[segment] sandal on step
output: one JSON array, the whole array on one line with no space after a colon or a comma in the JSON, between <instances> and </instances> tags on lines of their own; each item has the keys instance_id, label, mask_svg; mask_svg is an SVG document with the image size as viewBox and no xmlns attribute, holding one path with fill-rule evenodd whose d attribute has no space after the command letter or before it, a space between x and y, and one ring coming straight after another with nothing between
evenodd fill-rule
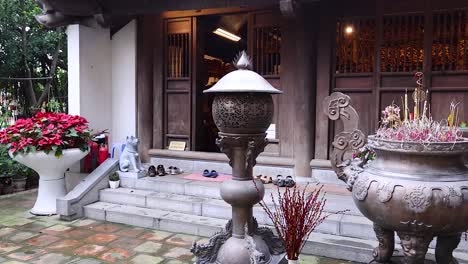
<instances>
[{"instance_id":1,"label":"sandal on step","mask_svg":"<svg viewBox=\"0 0 468 264\"><path fill-rule=\"evenodd\" d=\"M148 168L148 172L147 173L149 177L154 177L158 174L157 173L156 169L154 165L152 165Z\"/></svg>"},{"instance_id":2,"label":"sandal on step","mask_svg":"<svg viewBox=\"0 0 468 264\"><path fill-rule=\"evenodd\" d=\"M281 175L277 175L277 178L272 182L279 187L283 187L285 186L285 182L283 176Z\"/></svg>"},{"instance_id":3,"label":"sandal on step","mask_svg":"<svg viewBox=\"0 0 468 264\"><path fill-rule=\"evenodd\" d=\"M170 170L170 174L173 175L177 175L183 173L183 172L180 168L176 167L172 167Z\"/></svg>"},{"instance_id":4,"label":"sandal on step","mask_svg":"<svg viewBox=\"0 0 468 264\"><path fill-rule=\"evenodd\" d=\"M293 176L287 176L284 182L286 187L293 187L295 186L295 182L292 177Z\"/></svg>"},{"instance_id":5,"label":"sandal on step","mask_svg":"<svg viewBox=\"0 0 468 264\"><path fill-rule=\"evenodd\" d=\"M206 169L204 170L202 175L205 177L210 177L211 174L209 170Z\"/></svg>"},{"instance_id":6,"label":"sandal on step","mask_svg":"<svg viewBox=\"0 0 468 264\"><path fill-rule=\"evenodd\" d=\"M262 176L261 174L255 176L252 178L259 180L261 180Z\"/></svg>"},{"instance_id":7,"label":"sandal on step","mask_svg":"<svg viewBox=\"0 0 468 264\"><path fill-rule=\"evenodd\" d=\"M208 177L214 178L218 177L218 173L214 170L213 169L210 173L210 176Z\"/></svg>"},{"instance_id":8,"label":"sandal on step","mask_svg":"<svg viewBox=\"0 0 468 264\"><path fill-rule=\"evenodd\" d=\"M165 170L163 165L158 165L157 170L157 175L160 176L165 176L167 174Z\"/></svg>"},{"instance_id":9,"label":"sandal on step","mask_svg":"<svg viewBox=\"0 0 468 264\"><path fill-rule=\"evenodd\" d=\"M272 178L270 176L264 175L261 177L261 180L263 184L267 184L272 183Z\"/></svg>"}]
</instances>

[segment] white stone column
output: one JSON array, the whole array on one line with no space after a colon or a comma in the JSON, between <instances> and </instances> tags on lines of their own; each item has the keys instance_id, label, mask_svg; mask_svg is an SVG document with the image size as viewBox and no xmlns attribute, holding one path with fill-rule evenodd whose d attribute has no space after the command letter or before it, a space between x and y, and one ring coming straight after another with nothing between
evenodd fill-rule
<instances>
[{"instance_id":1,"label":"white stone column","mask_svg":"<svg viewBox=\"0 0 468 264\"><path fill-rule=\"evenodd\" d=\"M112 79L111 42L109 29L105 29L98 26L94 27L88 27L80 25L72 25L67 28L68 42L68 99L69 113L83 116L88 120L92 129L96 130L111 129L112 125L112 99L111 94Z\"/></svg>"},{"instance_id":2,"label":"white stone column","mask_svg":"<svg viewBox=\"0 0 468 264\"><path fill-rule=\"evenodd\" d=\"M110 148L116 142L124 143L126 136L137 135L136 114L136 87L137 23L133 20L111 37L109 29L102 28L98 26L90 27L79 25L72 25L67 28L68 42L68 77L69 81L68 92L68 99L69 113L83 116L89 120L91 129L98 130L109 129Z\"/></svg>"},{"instance_id":3,"label":"white stone column","mask_svg":"<svg viewBox=\"0 0 468 264\"><path fill-rule=\"evenodd\" d=\"M112 37L112 124L110 138L111 143L124 143L127 136L131 135L136 136L136 100L136 76L137 32L137 22L133 20L117 32Z\"/></svg>"}]
</instances>

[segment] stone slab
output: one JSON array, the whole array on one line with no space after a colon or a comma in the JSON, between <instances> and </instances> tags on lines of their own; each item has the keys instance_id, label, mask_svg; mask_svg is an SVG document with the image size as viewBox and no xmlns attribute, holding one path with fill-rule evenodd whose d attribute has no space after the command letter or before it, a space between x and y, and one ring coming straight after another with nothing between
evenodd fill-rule
<instances>
[{"instance_id":1,"label":"stone slab","mask_svg":"<svg viewBox=\"0 0 468 264\"><path fill-rule=\"evenodd\" d=\"M64 220L74 220L83 216L83 208L85 205L93 203L99 200L99 191L108 187L108 176L117 170L118 166L118 160L112 159L108 159L103 163L90 174L88 175L66 195L63 197L57 198L57 214Z\"/></svg>"},{"instance_id":2,"label":"stone slab","mask_svg":"<svg viewBox=\"0 0 468 264\"><path fill-rule=\"evenodd\" d=\"M143 190L124 188L119 188L117 189L105 189L100 191L100 201L112 203L125 205L129 205L141 207L146 207L146 196L154 192Z\"/></svg>"},{"instance_id":3,"label":"stone slab","mask_svg":"<svg viewBox=\"0 0 468 264\"><path fill-rule=\"evenodd\" d=\"M202 204L204 199L192 196L187 196L168 193L158 193L154 192L146 197L146 207L148 208L159 209L169 211L173 211L178 212L195 215L202 215Z\"/></svg>"},{"instance_id":4,"label":"stone slab","mask_svg":"<svg viewBox=\"0 0 468 264\"><path fill-rule=\"evenodd\" d=\"M355 216L349 215L343 215L342 221L340 223L340 235L350 237L362 238L367 239L374 239L376 238L375 234L373 230L373 223L368 219L364 217Z\"/></svg>"},{"instance_id":5,"label":"stone slab","mask_svg":"<svg viewBox=\"0 0 468 264\"><path fill-rule=\"evenodd\" d=\"M333 184L338 185L345 186L345 183L338 179L335 172L330 169L326 169L312 168L311 173L312 177L316 182L324 184Z\"/></svg>"},{"instance_id":6,"label":"stone slab","mask_svg":"<svg viewBox=\"0 0 468 264\"><path fill-rule=\"evenodd\" d=\"M118 172L120 178L125 178L138 179L142 178L146 176L146 171L136 172L127 172L117 171L117 174Z\"/></svg>"}]
</instances>

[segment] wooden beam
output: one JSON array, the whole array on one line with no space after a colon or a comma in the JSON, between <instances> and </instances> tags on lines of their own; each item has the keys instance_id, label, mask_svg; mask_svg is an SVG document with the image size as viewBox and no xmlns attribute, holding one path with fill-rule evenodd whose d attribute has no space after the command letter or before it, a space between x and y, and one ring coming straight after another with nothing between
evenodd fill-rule
<instances>
[{"instance_id":1,"label":"wooden beam","mask_svg":"<svg viewBox=\"0 0 468 264\"><path fill-rule=\"evenodd\" d=\"M152 148L165 149L163 137L164 138L164 61L164 24L161 15L157 15L154 26L155 30L155 43L153 57L153 131L152 129L153 141Z\"/></svg>"},{"instance_id":2,"label":"wooden beam","mask_svg":"<svg viewBox=\"0 0 468 264\"><path fill-rule=\"evenodd\" d=\"M140 154L143 161L148 162L149 160L148 150L152 148L153 144L153 56L155 41L155 28L156 21L155 16L142 16L137 21L137 103L137 134L140 141Z\"/></svg>"},{"instance_id":3,"label":"wooden beam","mask_svg":"<svg viewBox=\"0 0 468 264\"><path fill-rule=\"evenodd\" d=\"M317 62L316 85L317 89L316 94L316 105L315 150L314 159L328 159L329 139L329 122L328 117L322 112L322 102L325 97L329 95L330 91L331 77L331 60L332 48L335 47L334 39L336 18L334 11L333 1L320 2L320 11L319 26L320 30L318 34L317 57Z\"/></svg>"},{"instance_id":4,"label":"wooden beam","mask_svg":"<svg viewBox=\"0 0 468 264\"><path fill-rule=\"evenodd\" d=\"M370 119L371 125L370 127L371 131L376 131L380 117L381 91L381 57L380 50L382 46L383 38L384 1L385 0L378 0L376 3L376 17L375 15L376 23L376 37L374 55L374 67L373 76L374 86L372 90L374 100L373 101L373 110L374 112Z\"/></svg>"},{"instance_id":5,"label":"wooden beam","mask_svg":"<svg viewBox=\"0 0 468 264\"><path fill-rule=\"evenodd\" d=\"M424 62L423 66L424 80L424 84L428 90L430 89L432 80L432 51L433 33L433 29L434 25L433 24L432 1L425 1L424 12Z\"/></svg>"}]
</instances>

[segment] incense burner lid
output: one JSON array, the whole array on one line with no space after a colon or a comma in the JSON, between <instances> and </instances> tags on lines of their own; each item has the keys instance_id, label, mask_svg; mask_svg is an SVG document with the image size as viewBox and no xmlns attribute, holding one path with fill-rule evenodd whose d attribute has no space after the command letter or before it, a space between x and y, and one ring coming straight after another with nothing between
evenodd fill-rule
<instances>
[{"instance_id":1,"label":"incense burner lid","mask_svg":"<svg viewBox=\"0 0 468 264\"><path fill-rule=\"evenodd\" d=\"M280 94L283 92L273 87L266 79L257 73L251 70L251 62L247 54L243 51L237 60L236 63L237 70L229 73L219 80L214 86L209 89L204 91L204 93L259 93L276 94Z\"/></svg>"}]
</instances>

